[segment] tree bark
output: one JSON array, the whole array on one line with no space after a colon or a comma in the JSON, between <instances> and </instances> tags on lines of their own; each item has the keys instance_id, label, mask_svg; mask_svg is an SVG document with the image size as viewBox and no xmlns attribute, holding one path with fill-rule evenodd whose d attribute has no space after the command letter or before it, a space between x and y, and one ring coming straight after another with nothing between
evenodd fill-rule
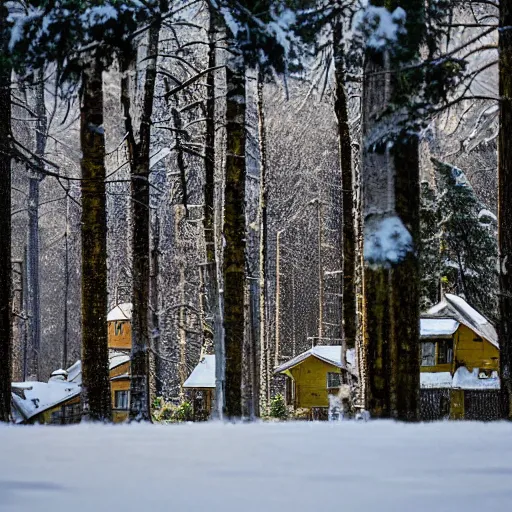
<instances>
[{"instance_id":1,"label":"tree bark","mask_svg":"<svg viewBox=\"0 0 512 512\"><path fill-rule=\"evenodd\" d=\"M203 223L206 254L206 262L204 280L207 311L210 321L203 330L203 349L206 354L213 342L216 364L215 415L219 417L223 416L225 382L224 377L224 362L225 358L223 324L221 313L221 298L219 293L218 268L219 263L216 259L216 243L215 239L216 227L216 215L217 209L215 205L215 179L216 157L215 143L216 139L215 122L216 107L215 94L215 75L213 71L207 74L207 97L206 101L205 172L204 197L204 219ZM216 14L214 7L209 3L208 48L208 67L213 70L217 64L217 56L216 47L217 43Z\"/></svg>"},{"instance_id":2,"label":"tree bark","mask_svg":"<svg viewBox=\"0 0 512 512\"><path fill-rule=\"evenodd\" d=\"M500 372L503 403L503 416L512 420L512 276L510 263L512 259L512 146L509 139L512 128L512 33L510 29L512 22L512 0L501 0L500 5L500 26L504 28L499 31L499 68L500 120L498 155L498 211L500 271L499 276L499 307L500 319L498 325L498 330L500 345Z\"/></svg>"},{"instance_id":3,"label":"tree bark","mask_svg":"<svg viewBox=\"0 0 512 512\"><path fill-rule=\"evenodd\" d=\"M245 67L241 55L229 54L226 64L226 83L227 87L226 108L226 151L225 174L225 205L223 234L225 242L223 267L224 287L224 319L226 360L225 365L225 396L224 415L229 418L239 418L242 414L241 382L242 378L242 356L245 321L244 309L245 273L245 238L246 234L245 205L245 189L246 171L245 152L246 144L245 121L246 101L245 78Z\"/></svg>"},{"instance_id":4,"label":"tree bark","mask_svg":"<svg viewBox=\"0 0 512 512\"><path fill-rule=\"evenodd\" d=\"M150 158L151 120L153 108L160 26L155 25L150 28L148 35L147 63L140 120L139 137L137 142L134 130L131 110L130 85L131 73L136 64L136 52L125 55L122 84L122 103L124 110L131 178L132 218L131 226L132 232L132 301L133 305L132 316L131 382L130 386L130 421L151 421L150 396L150 384L149 380L150 370L149 358L150 348L149 336L150 264Z\"/></svg>"},{"instance_id":5,"label":"tree bark","mask_svg":"<svg viewBox=\"0 0 512 512\"><path fill-rule=\"evenodd\" d=\"M267 144L264 99L264 79L260 70L258 73L257 94L258 128L260 160L260 170L259 223L259 266L260 270L259 287L259 357L259 410L257 416L261 412L266 412L269 404L270 394L270 383L269 378L270 368L268 368L269 350L266 327L267 323L266 315L267 289L267 252L268 224L267 205L268 199L267 176ZM276 359L279 354L276 350Z\"/></svg>"},{"instance_id":6,"label":"tree bark","mask_svg":"<svg viewBox=\"0 0 512 512\"><path fill-rule=\"evenodd\" d=\"M31 353L29 374L36 380L40 380L39 363L39 356L41 336L40 286L39 265L40 250L39 245L39 194L40 182L44 175L40 172L33 170L29 180L28 213L29 224L28 243L28 260L29 323L30 327L29 334ZM36 149L35 153L39 158L44 158L46 143L47 121L44 92L44 73L41 69L37 75L36 96L36 112L37 116L36 133ZM44 171L42 162L37 162L37 167Z\"/></svg>"},{"instance_id":7,"label":"tree bark","mask_svg":"<svg viewBox=\"0 0 512 512\"><path fill-rule=\"evenodd\" d=\"M342 360L344 363L346 350L354 348L357 330L356 287L355 288L356 237L354 211L355 207L354 200L354 186L352 156L352 143L349 125L348 100L345 88L345 58L343 48L343 30L342 21L339 17L333 25L333 47L335 71L335 113L337 118L338 130L339 152L342 187L342 241L343 245L342 264L343 275L342 298L343 348Z\"/></svg>"},{"instance_id":8,"label":"tree bark","mask_svg":"<svg viewBox=\"0 0 512 512\"><path fill-rule=\"evenodd\" d=\"M418 140L415 134L411 135L404 129L398 133L391 148L378 134L386 132L380 123L389 123L396 126L397 120L382 115L389 104L394 88L400 87L398 67L403 63L392 63L386 51L368 53L363 86L363 179L365 251L367 266L365 270L364 299L366 332L365 339L369 379L366 390L369 409L373 417L392 418L404 421L417 421L419 402L419 269L416 249L419 241L419 163ZM408 248L403 256L387 261L371 261L366 252L372 235L387 236L378 226L389 217L398 217L412 238L412 247ZM414 54L415 34L413 24L417 22L416 16L411 16L412 23L407 29L409 50ZM400 4L409 12L420 9L412 1L394 2L393 8Z\"/></svg>"},{"instance_id":9,"label":"tree bark","mask_svg":"<svg viewBox=\"0 0 512 512\"><path fill-rule=\"evenodd\" d=\"M87 65L83 72L81 118L82 179L81 183L82 201L82 320L82 373L83 377L82 396L83 415L91 421L111 421L111 408L107 324L108 295L107 290L107 253L106 240L107 234L105 181L106 177L105 160L105 139L103 125L103 98L102 63L96 60Z\"/></svg>"},{"instance_id":10,"label":"tree bark","mask_svg":"<svg viewBox=\"0 0 512 512\"><path fill-rule=\"evenodd\" d=\"M11 407L11 358L12 336L11 309L11 179L11 68L8 58L9 31L7 27L8 10L4 1L0 5L0 155L0 238L1 242L0 259L0 422L9 422Z\"/></svg>"}]
</instances>

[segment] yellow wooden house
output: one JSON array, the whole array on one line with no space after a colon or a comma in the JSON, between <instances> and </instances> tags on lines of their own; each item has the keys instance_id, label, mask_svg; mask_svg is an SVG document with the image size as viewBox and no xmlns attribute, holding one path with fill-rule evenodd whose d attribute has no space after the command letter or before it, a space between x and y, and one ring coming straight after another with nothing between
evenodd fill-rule
<instances>
[{"instance_id":1,"label":"yellow wooden house","mask_svg":"<svg viewBox=\"0 0 512 512\"><path fill-rule=\"evenodd\" d=\"M19 423L64 424L80 422L81 416L80 392L82 381L81 361L78 361L66 370L61 369L54 372L48 382L30 382L12 383L12 411L14 422ZM122 422L128 418L129 408L130 380L131 322L131 304L120 304L109 313L107 318L108 326L109 368L111 387L113 422Z\"/></svg>"},{"instance_id":2,"label":"yellow wooden house","mask_svg":"<svg viewBox=\"0 0 512 512\"><path fill-rule=\"evenodd\" d=\"M491 322L462 298L451 294L446 294L441 302L422 315L420 321L420 339L421 353L420 384L425 402L428 395L437 394L441 404L436 414L440 417L480 419L482 414L487 415L488 420L494 414L499 418L499 359L500 355L497 332ZM478 402L490 404L495 401L494 412L482 411L473 414L471 410L476 408Z\"/></svg>"},{"instance_id":3,"label":"yellow wooden house","mask_svg":"<svg viewBox=\"0 0 512 512\"><path fill-rule=\"evenodd\" d=\"M493 371L499 371L499 349L497 333L491 322L466 302L463 298L450 294L446 294L443 300L421 316L421 373L428 373L448 372L453 375L458 367L465 366L470 371L478 367L483 378L490 376Z\"/></svg>"},{"instance_id":4,"label":"yellow wooden house","mask_svg":"<svg viewBox=\"0 0 512 512\"><path fill-rule=\"evenodd\" d=\"M357 379L354 350L347 351L346 364L342 364L341 359L342 346L338 345L333 346L316 346L297 356L275 369L275 374L282 374L288 377L286 385L286 403L296 408L310 409L310 410L319 408L327 410L329 406L329 395L337 392L342 384L349 384Z\"/></svg>"}]
</instances>

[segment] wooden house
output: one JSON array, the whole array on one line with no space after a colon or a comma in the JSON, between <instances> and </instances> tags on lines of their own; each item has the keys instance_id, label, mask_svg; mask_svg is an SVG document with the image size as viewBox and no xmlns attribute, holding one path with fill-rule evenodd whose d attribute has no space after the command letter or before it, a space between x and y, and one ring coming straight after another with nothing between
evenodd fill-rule
<instances>
[{"instance_id":1,"label":"wooden house","mask_svg":"<svg viewBox=\"0 0 512 512\"><path fill-rule=\"evenodd\" d=\"M124 303L119 305L110 311L107 317L108 331L108 340L109 348L113 350L124 351L130 351L132 343L131 340L131 329L132 307L132 303Z\"/></svg>"},{"instance_id":2,"label":"wooden house","mask_svg":"<svg viewBox=\"0 0 512 512\"><path fill-rule=\"evenodd\" d=\"M12 412L15 423L63 424L80 422L81 416L80 392L82 383L82 374L81 361L78 361L66 370L56 370L48 382L30 382L12 383ZM113 422L122 422L128 418L130 394L130 362L131 340L131 304L121 304L112 310L108 315L109 371L110 375L113 417Z\"/></svg>"},{"instance_id":3,"label":"wooden house","mask_svg":"<svg viewBox=\"0 0 512 512\"><path fill-rule=\"evenodd\" d=\"M496 330L490 321L460 297L447 293L442 301L422 315L420 321L420 337L421 355L420 382L422 397L422 415L424 419L437 419L448 417L455 419L491 419L498 418L500 413L499 398L500 381L499 376L499 360L500 354Z\"/></svg>"},{"instance_id":4,"label":"wooden house","mask_svg":"<svg viewBox=\"0 0 512 512\"><path fill-rule=\"evenodd\" d=\"M276 369L274 373L284 374L287 378L286 389L286 402L295 408L314 409L318 408L327 410L329 406L329 395L337 393L342 384L351 384L357 377L355 362L355 350L347 350L347 364L341 364L341 345L334 346L316 346L284 363Z\"/></svg>"},{"instance_id":5,"label":"wooden house","mask_svg":"<svg viewBox=\"0 0 512 512\"><path fill-rule=\"evenodd\" d=\"M491 376L492 372L499 370L499 349L497 333L491 322L460 297L447 293L442 301L422 315L420 320L421 346L421 373L428 373L449 372L452 376L459 367L465 367L471 372L478 367L482 379Z\"/></svg>"}]
</instances>

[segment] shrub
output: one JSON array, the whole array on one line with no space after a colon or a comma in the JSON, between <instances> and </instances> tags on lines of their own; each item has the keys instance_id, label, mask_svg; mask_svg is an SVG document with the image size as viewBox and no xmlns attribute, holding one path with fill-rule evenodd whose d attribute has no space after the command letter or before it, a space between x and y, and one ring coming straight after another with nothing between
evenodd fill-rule
<instances>
[{"instance_id":1,"label":"shrub","mask_svg":"<svg viewBox=\"0 0 512 512\"><path fill-rule=\"evenodd\" d=\"M286 419L288 416L288 412L285 400L282 394L278 394L272 398L270 402L269 411L269 416L273 418L282 419Z\"/></svg>"}]
</instances>

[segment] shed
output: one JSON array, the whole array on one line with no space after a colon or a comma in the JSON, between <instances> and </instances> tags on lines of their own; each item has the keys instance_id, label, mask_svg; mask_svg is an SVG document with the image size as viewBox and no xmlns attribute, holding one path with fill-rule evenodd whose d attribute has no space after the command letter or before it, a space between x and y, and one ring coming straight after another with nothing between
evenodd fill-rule
<instances>
[{"instance_id":1,"label":"shed","mask_svg":"<svg viewBox=\"0 0 512 512\"><path fill-rule=\"evenodd\" d=\"M206 419L211 414L214 400L214 391L216 386L215 369L215 355L205 355L194 369L182 387L188 390L191 397L195 419Z\"/></svg>"},{"instance_id":2,"label":"shed","mask_svg":"<svg viewBox=\"0 0 512 512\"><path fill-rule=\"evenodd\" d=\"M274 373L280 373L287 376L286 399L288 405L292 405L296 408L303 408L307 409L320 408L327 409L329 405L329 394L336 393L342 384L349 384L357 378L357 368L355 362L355 349L347 350L346 364L341 363L341 345L334 346L316 346L298 355L276 368Z\"/></svg>"}]
</instances>

